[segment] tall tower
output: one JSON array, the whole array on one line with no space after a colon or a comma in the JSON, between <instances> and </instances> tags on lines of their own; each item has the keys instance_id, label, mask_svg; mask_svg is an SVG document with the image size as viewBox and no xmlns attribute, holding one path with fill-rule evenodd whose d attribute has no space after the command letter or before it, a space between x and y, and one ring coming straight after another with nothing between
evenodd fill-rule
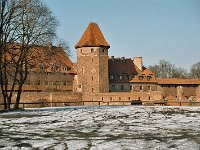
<instances>
[{"instance_id":1,"label":"tall tower","mask_svg":"<svg viewBox=\"0 0 200 150\"><path fill-rule=\"evenodd\" d=\"M77 65L78 79L78 83L79 91L80 91L85 94L98 93L102 93L109 92L108 70L108 50L110 46L105 39L100 29L96 23L90 23L79 41L76 45L75 47L77 50Z\"/></svg>"}]
</instances>

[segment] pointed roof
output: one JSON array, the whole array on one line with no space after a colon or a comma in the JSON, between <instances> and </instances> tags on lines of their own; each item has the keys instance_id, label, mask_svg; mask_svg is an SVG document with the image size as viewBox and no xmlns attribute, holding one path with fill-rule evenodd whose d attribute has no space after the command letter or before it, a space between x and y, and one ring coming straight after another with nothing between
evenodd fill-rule
<instances>
[{"instance_id":1,"label":"pointed roof","mask_svg":"<svg viewBox=\"0 0 200 150\"><path fill-rule=\"evenodd\" d=\"M86 29L78 43L76 44L75 48L86 47L95 47L104 46L109 48L110 46L105 39L99 27L96 23L91 22L88 26L87 29Z\"/></svg>"}]
</instances>

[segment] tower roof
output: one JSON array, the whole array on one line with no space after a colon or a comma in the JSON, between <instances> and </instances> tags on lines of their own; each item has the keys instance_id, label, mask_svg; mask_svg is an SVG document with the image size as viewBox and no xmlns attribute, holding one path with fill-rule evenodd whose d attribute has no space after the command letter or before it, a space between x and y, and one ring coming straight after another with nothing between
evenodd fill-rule
<instances>
[{"instance_id":1,"label":"tower roof","mask_svg":"<svg viewBox=\"0 0 200 150\"><path fill-rule=\"evenodd\" d=\"M95 47L104 46L109 48L110 46L105 39L99 27L96 23L91 22L88 26L87 29L86 29L78 43L76 44L75 48L86 47Z\"/></svg>"}]
</instances>

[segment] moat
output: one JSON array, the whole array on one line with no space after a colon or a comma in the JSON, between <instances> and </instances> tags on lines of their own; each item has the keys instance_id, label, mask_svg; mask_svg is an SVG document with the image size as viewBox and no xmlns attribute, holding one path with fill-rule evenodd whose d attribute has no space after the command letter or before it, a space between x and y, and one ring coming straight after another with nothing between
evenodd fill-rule
<instances>
[{"instance_id":1,"label":"moat","mask_svg":"<svg viewBox=\"0 0 200 150\"><path fill-rule=\"evenodd\" d=\"M78 149L90 149L94 150L99 149L153 149L199 149L200 145L200 107L162 107L160 106L156 107L134 106L101 106L89 107L81 106L79 107L45 108L37 109L26 109L23 111L4 113L0 114L0 149L12 149L10 148L19 149L23 148L26 149L67 149L71 150Z\"/></svg>"}]
</instances>

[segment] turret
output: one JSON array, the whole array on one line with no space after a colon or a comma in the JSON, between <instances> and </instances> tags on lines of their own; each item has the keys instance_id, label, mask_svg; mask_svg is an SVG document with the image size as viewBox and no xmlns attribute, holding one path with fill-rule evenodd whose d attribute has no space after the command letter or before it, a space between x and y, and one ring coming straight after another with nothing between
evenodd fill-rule
<instances>
[{"instance_id":1,"label":"turret","mask_svg":"<svg viewBox=\"0 0 200 150\"><path fill-rule=\"evenodd\" d=\"M77 65L78 71L79 87L83 93L100 93L109 92L108 71L108 50L110 46L105 39L100 29L96 23L90 23L79 41L76 45L75 47L77 50Z\"/></svg>"}]
</instances>

